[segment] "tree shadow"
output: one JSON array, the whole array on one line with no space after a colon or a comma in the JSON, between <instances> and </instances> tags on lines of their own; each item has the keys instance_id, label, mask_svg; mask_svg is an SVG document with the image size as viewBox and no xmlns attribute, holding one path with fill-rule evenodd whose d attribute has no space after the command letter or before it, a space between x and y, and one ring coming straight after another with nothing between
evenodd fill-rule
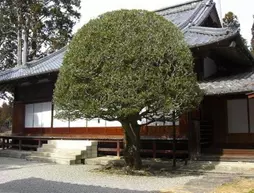
<instances>
[{"instance_id":1,"label":"tree shadow","mask_svg":"<svg viewBox=\"0 0 254 193\"><path fill-rule=\"evenodd\" d=\"M12 181L2 184L0 184L0 193L53 193L76 193L74 192L81 193L141 193L150 192L148 191L141 191L122 189L113 188L97 186L89 185L83 185L67 183L62 182L50 181L38 178L26 178L28 179L16 180Z\"/></svg>"},{"instance_id":2,"label":"tree shadow","mask_svg":"<svg viewBox=\"0 0 254 193\"><path fill-rule=\"evenodd\" d=\"M105 165L99 168L96 168L95 171L99 171L109 173L116 174L144 176L170 177L191 176L198 176L206 174L208 172L213 172L216 168L216 164L217 166L219 162L202 161L190 161L186 164L185 160L177 160L176 168L175 166L174 168L172 163L173 163L172 159L162 159L158 158L154 159L142 159L143 164L141 170L131 170L130 168L126 167L125 166L124 161L121 157L121 159L111 160Z\"/></svg>"}]
</instances>

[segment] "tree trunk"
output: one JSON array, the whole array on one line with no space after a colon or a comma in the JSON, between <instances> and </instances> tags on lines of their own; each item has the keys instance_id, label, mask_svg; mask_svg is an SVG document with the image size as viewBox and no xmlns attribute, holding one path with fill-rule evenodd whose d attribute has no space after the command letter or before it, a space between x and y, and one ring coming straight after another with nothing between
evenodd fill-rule
<instances>
[{"instance_id":1,"label":"tree trunk","mask_svg":"<svg viewBox=\"0 0 254 193\"><path fill-rule=\"evenodd\" d=\"M17 37L18 44L17 47L17 65L20 66L22 65L22 40L20 30L18 30Z\"/></svg>"},{"instance_id":2,"label":"tree trunk","mask_svg":"<svg viewBox=\"0 0 254 193\"><path fill-rule=\"evenodd\" d=\"M25 65L27 62L27 39L28 41L27 37L27 33L26 29L23 29L22 32L23 46L22 60L22 64Z\"/></svg>"},{"instance_id":3,"label":"tree trunk","mask_svg":"<svg viewBox=\"0 0 254 193\"><path fill-rule=\"evenodd\" d=\"M20 66L22 65L22 39L21 35L22 37L21 28L21 7L18 7L17 14L18 14L17 18L18 20L18 24L17 39L17 65Z\"/></svg>"},{"instance_id":4,"label":"tree trunk","mask_svg":"<svg viewBox=\"0 0 254 193\"><path fill-rule=\"evenodd\" d=\"M127 121L121 122L124 130L124 157L126 165L130 167L139 170L137 169L141 169L142 163L140 155L140 125L137 124L137 120L130 120L132 121Z\"/></svg>"}]
</instances>

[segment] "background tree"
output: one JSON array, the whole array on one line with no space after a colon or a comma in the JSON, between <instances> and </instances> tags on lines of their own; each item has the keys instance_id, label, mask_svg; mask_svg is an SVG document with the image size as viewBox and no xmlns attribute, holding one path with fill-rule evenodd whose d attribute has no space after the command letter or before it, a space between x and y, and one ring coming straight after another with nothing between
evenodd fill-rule
<instances>
[{"instance_id":1,"label":"background tree","mask_svg":"<svg viewBox=\"0 0 254 193\"><path fill-rule=\"evenodd\" d=\"M10 129L11 122L12 118L12 102L8 103L3 103L1 107L0 108L0 132L2 132Z\"/></svg>"},{"instance_id":2,"label":"background tree","mask_svg":"<svg viewBox=\"0 0 254 193\"><path fill-rule=\"evenodd\" d=\"M227 12L229 13L226 13L223 19L223 27L228 27L234 30L239 30L240 32L240 24L237 16L232 12ZM241 34L241 38L245 46L247 46L247 41L246 39L242 37L242 36Z\"/></svg>"},{"instance_id":3,"label":"background tree","mask_svg":"<svg viewBox=\"0 0 254 193\"><path fill-rule=\"evenodd\" d=\"M80 29L71 42L64 59L63 66L61 67L54 94L54 103L58 108L57 117L74 119L83 118L101 118L110 121L119 121L122 125L124 132L124 156L126 164L132 168L141 168L140 149L140 129L142 125L140 121L144 119L148 119L147 124L155 121L172 120L171 115L173 111L179 114L197 106L201 99L201 93L197 84L196 76L193 72L192 54L185 42L183 38L183 34L170 22L155 13L141 10L121 10L104 14L97 19L91 21Z\"/></svg>"},{"instance_id":4,"label":"background tree","mask_svg":"<svg viewBox=\"0 0 254 193\"><path fill-rule=\"evenodd\" d=\"M252 38L251 41L251 51L254 56L254 21L251 29ZM254 19L254 16L253 17Z\"/></svg>"},{"instance_id":5,"label":"background tree","mask_svg":"<svg viewBox=\"0 0 254 193\"><path fill-rule=\"evenodd\" d=\"M2 70L9 67L13 67L17 63L20 65L26 63L27 59L29 61L44 56L49 52L54 51L66 45L72 36L72 30L76 21L80 16L77 10L80 8L80 0L43 0L45 1L37 0L4 0L0 2L0 55L0 62L2 65Z\"/></svg>"}]
</instances>

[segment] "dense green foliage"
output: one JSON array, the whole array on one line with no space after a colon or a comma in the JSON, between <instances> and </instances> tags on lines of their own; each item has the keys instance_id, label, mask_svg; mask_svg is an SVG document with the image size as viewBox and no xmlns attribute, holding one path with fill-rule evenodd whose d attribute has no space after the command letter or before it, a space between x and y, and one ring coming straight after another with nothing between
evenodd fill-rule
<instances>
[{"instance_id":1,"label":"dense green foliage","mask_svg":"<svg viewBox=\"0 0 254 193\"><path fill-rule=\"evenodd\" d=\"M28 46L27 51L27 57L28 61L44 56L49 51L53 51L65 46L72 36L72 30L76 21L80 16L78 9L80 6L80 0L5 0L1 0L0 5L0 61L2 70L12 67L17 63L18 34L23 31L26 36L25 41L26 39Z\"/></svg>"},{"instance_id":2,"label":"dense green foliage","mask_svg":"<svg viewBox=\"0 0 254 193\"><path fill-rule=\"evenodd\" d=\"M91 21L81 29L78 32L69 46L56 86L55 95L55 102L62 110L62 116L67 117L73 115L74 118L85 117L91 118L98 117L110 120L118 120L123 119L130 114L138 113L147 106L148 108L144 113L144 118L148 113L161 112L167 113L172 109L184 108L192 104L196 105L199 100L199 90L193 70L192 56L190 51L183 39L182 33L171 23L166 20L162 17L150 12L136 10L130 11L123 10L104 14L99 18Z\"/></svg>"},{"instance_id":3,"label":"dense green foliage","mask_svg":"<svg viewBox=\"0 0 254 193\"><path fill-rule=\"evenodd\" d=\"M171 23L162 17L152 12L140 10L122 10L107 13L96 19L92 20L86 25L82 27L74 37L69 46L56 84L56 88L54 92L54 102L61 111L57 111L57 117L76 119L84 117L89 118L102 118L108 120L116 120L121 122L127 137L133 143L138 144L140 127L138 120L146 118L152 121L170 119L173 110L180 114L198 105L201 99L201 93L198 86L195 73L193 71L193 60L191 52L188 47L183 38L183 34ZM139 147L134 145L132 151L136 151Z\"/></svg>"}]
</instances>

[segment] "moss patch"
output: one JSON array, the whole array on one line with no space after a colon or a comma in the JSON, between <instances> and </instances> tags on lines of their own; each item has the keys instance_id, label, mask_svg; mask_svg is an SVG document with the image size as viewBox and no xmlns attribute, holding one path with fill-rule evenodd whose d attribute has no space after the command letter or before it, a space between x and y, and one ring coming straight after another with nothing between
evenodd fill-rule
<instances>
[{"instance_id":1,"label":"moss patch","mask_svg":"<svg viewBox=\"0 0 254 193\"><path fill-rule=\"evenodd\" d=\"M242 179L235 181L231 183L225 184L215 190L214 193L254 193L254 179Z\"/></svg>"}]
</instances>

